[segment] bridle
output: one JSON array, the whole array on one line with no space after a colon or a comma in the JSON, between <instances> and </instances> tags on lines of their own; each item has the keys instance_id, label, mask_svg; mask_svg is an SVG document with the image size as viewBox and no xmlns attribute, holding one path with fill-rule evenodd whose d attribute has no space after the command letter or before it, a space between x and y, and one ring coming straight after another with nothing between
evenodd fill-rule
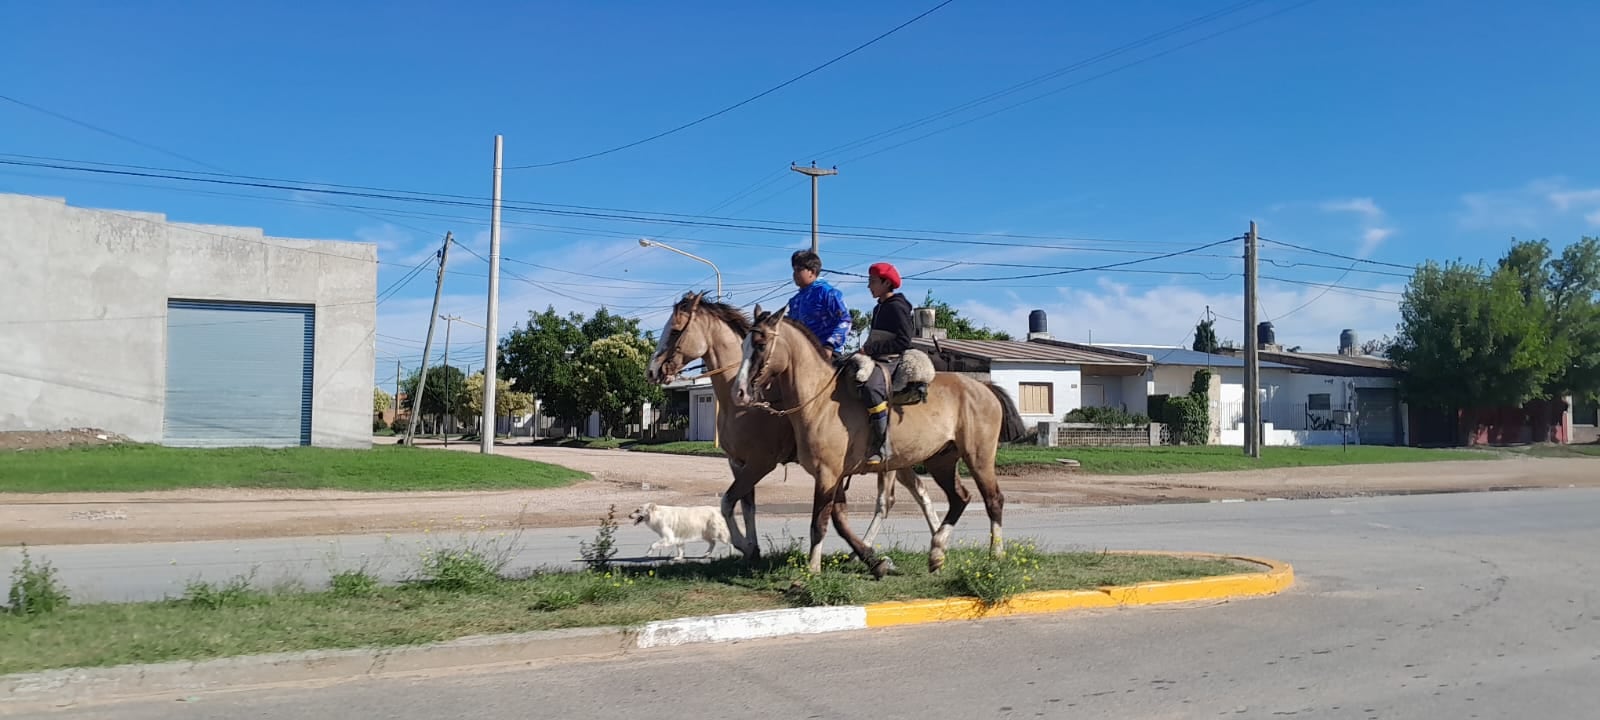
<instances>
[{"instance_id":1,"label":"bridle","mask_svg":"<svg viewBox=\"0 0 1600 720\"><path fill-rule=\"evenodd\" d=\"M678 347L682 340L683 332L693 320L698 309L702 296L697 294L692 296L691 304L683 313L684 319L681 326L673 324L668 325L669 336L663 344L662 357L678 354ZM726 366L701 374L705 377L712 377L738 369L742 363L742 357L740 360ZM674 310L674 317L678 311Z\"/></svg>"},{"instance_id":2,"label":"bridle","mask_svg":"<svg viewBox=\"0 0 1600 720\"><path fill-rule=\"evenodd\" d=\"M769 403L762 401L750 403L749 407L762 409L771 414L779 416L785 416L800 412L824 396L830 393L838 381L845 368L842 364L832 374L828 383L809 399L797 406L784 410L774 409ZM771 340L763 344L764 349L762 365L752 382L752 387L763 387L771 381L770 372L770 354L772 350L769 346L782 336L780 332L773 332Z\"/></svg>"}]
</instances>

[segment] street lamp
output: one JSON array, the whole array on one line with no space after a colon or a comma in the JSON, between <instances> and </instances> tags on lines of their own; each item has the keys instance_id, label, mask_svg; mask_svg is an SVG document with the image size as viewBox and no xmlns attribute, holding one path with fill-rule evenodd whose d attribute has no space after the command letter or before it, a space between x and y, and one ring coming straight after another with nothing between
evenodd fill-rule
<instances>
[{"instance_id":1,"label":"street lamp","mask_svg":"<svg viewBox=\"0 0 1600 720\"><path fill-rule=\"evenodd\" d=\"M722 283L720 271L715 264L706 259L683 251L668 245L655 241L643 238L639 238L639 245L642 247L659 247L679 254L706 264L710 266L716 274L717 290L717 300L722 301Z\"/></svg>"}]
</instances>

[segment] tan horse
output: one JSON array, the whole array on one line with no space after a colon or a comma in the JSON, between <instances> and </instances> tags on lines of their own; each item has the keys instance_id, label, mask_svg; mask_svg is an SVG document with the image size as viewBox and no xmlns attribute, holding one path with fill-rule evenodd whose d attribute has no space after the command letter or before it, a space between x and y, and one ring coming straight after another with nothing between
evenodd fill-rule
<instances>
[{"instance_id":1,"label":"tan horse","mask_svg":"<svg viewBox=\"0 0 1600 720\"><path fill-rule=\"evenodd\" d=\"M785 317L787 309L765 314L757 304L755 321L743 344L743 360L734 389L734 404L752 407L771 407L763 396L775 390L779 402L788 406L771 412L786 417L794 428L798 461L815 479L809 570L820 573L822 544L830 515L835 529L878 578L889 569L848 527L842 480L861 469L867 455L868 417L863 402L822 353L821 344L800 323ZM998 557L1004 554L1002 522L1003 497L996 478L995 457L999 443L1022 439L1026 429L1013 401L1001 388L958 373L940 372L929 386L926 401L894 407L891 413L891 456L881 470L892 471L924 464L950 500L945 519L933 536L929 559L930 572L942 568L950 536L970 497L957 478L958 463L965 461L978 488L991 523L991 553Z\"/></svg>"},{"instance_id":2,"label":"tan horse","mask_svg":"<svg viewBox=\"0 0 1600 720\"><path fill-rule=\"evenodd\" d=\"M793 430L786 419L760 409L736 406L732 398L732 373L742 362L742 343L752 324L742 311L733 306L705 300L703 294L689 293L674 304L648 368L646 377L659 385L673 381L690 361L699 359L707 369L717 401L718 438L735 478L722 498L721 510L730 530L732 542L748 560L759 557L759 545L754 527L755 501L754 486L780 463L794 462L797 456ZM920 478L909 467L895 473L895 479L911 491L923 512L931 534L938 529L938 518ZM878 473L878 504L865 542L870 543L882 519L893 506L893 486L886 472ZM735 501L742 505L745 525L743 535L733 517Z\"/></svg>"}]
</instances>

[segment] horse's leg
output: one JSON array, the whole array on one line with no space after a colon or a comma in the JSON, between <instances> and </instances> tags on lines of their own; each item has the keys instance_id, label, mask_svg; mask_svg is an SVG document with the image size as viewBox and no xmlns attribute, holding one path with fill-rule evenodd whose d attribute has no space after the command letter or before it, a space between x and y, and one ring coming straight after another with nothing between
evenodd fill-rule
<instances>
[{"instance_id":1,"label":"horse's leg","mask_svg":"<svg viewBox=\"0 0 1600 720\"><path fill-rule=\"evenodd\" d=\"M832 516L834 528L851 547L856 555L871 571L875 579L882 579L894 567L888 557L878 558L872 548L855 535L848 525L847 514L847 499L841 483L835 487L835 496L832 506Z\"/></svg>"},{"instance_id":2,"label":"horse's leg","mask_svg":"<svg viewBox=\"0 0 1600 720\"><path fill-rule=\"evenodd\" d=\"M721 504L721 512L730 532L730 544L739 549L745 560L752 562L760 557L759 542L754 523L755 507L755 486L771 468L760 469L749 465L735 466L730 459L730 467L735 478L723 496ZM734 503L742 504L745 523L742 535L734 516Z\"/></svg>"},{"instance_id":3,"label":"horse's leg","mask_svg":"<svg viewBox=\"0 0 1600 720\"><path fill-rule=\"evenodd\" d=\"M868 545L872 544L888 511L892 508L893 500L893 486L889 479L888 473L881 471L877 473L878 483L878 490L874 514L862 538L863 542Z\"/></svg>"},{"instance_id":4,"label":"horse's leg","mask_svg":"<svg viewBox=\"0 0 1600 720\"><path fill-rule=\"evenodd\" d=\"M898 480L912 492L914 498L923 512L931 534L937 531L939 520L933 508L931 499L925 489L920 477L910 467L898 471ZM892 498L890 505L892 509Z\"/></svg>"},{"instance_id":5,"label":"horse's leg","mask_svg":"<svg viewBox=\"0 0 1600 720\"><path fill-rule=\"evenodd\" d=\"M929 572L938 572L944 563L949 541L954 527L971 498L968 491L960 485L957 470L960 457L954 448L950 448L928 459L924 463L937 483L946 494L948 505L947 512L942 524L933 534L930 546L929 559Z\"/></svg>"},{"instance_id":6,"label":"horse's leg","mask_svg":"<svg viewBox=\"0 0 1600 720\"><path fill-rule=\"evenodd\" d=\"M971 472L991 523L991 555L997 558L1004 557L1002 518L1004 496L998 485L997 474L994 462L995 448L991 446L986 449L979 449L975 452L964 453L964 459Z\"/></svg>"},{"instance_id":7,"label":"horse's leg","mask_svg":"<svg viewBox=\"0 0 1600 720\"><path fill-rule=\"evenodd\" d=\"M810 533L811 544L809 552L808 571L813 574L819 574L821 570L822 551L821 546L826 534L828 523L835 497L835 487L825 486L823 481L819 479L815 488L814 495L812 519Z\"/></svg>"}]
</instances>

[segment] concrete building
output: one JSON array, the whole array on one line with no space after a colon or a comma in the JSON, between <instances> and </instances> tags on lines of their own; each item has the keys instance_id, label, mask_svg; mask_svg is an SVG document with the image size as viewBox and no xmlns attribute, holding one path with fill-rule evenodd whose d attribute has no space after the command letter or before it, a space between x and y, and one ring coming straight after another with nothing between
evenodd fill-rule
<instances>
[{"instance_id":1,"label":"concrete building","mask_svg":"<svg viewBox=\"0 0 1600 720\"><path fill-rule=\"evenodd\" d=\"M265 237L261 229L175 223L159 214L71 207L62 199L0 194L0 385L0 430L40 430L91 427L125 435L136 441L181 446L291 445L370 448L377 278L376 247L370 244Z\"/></svg>"}]
</instances>

